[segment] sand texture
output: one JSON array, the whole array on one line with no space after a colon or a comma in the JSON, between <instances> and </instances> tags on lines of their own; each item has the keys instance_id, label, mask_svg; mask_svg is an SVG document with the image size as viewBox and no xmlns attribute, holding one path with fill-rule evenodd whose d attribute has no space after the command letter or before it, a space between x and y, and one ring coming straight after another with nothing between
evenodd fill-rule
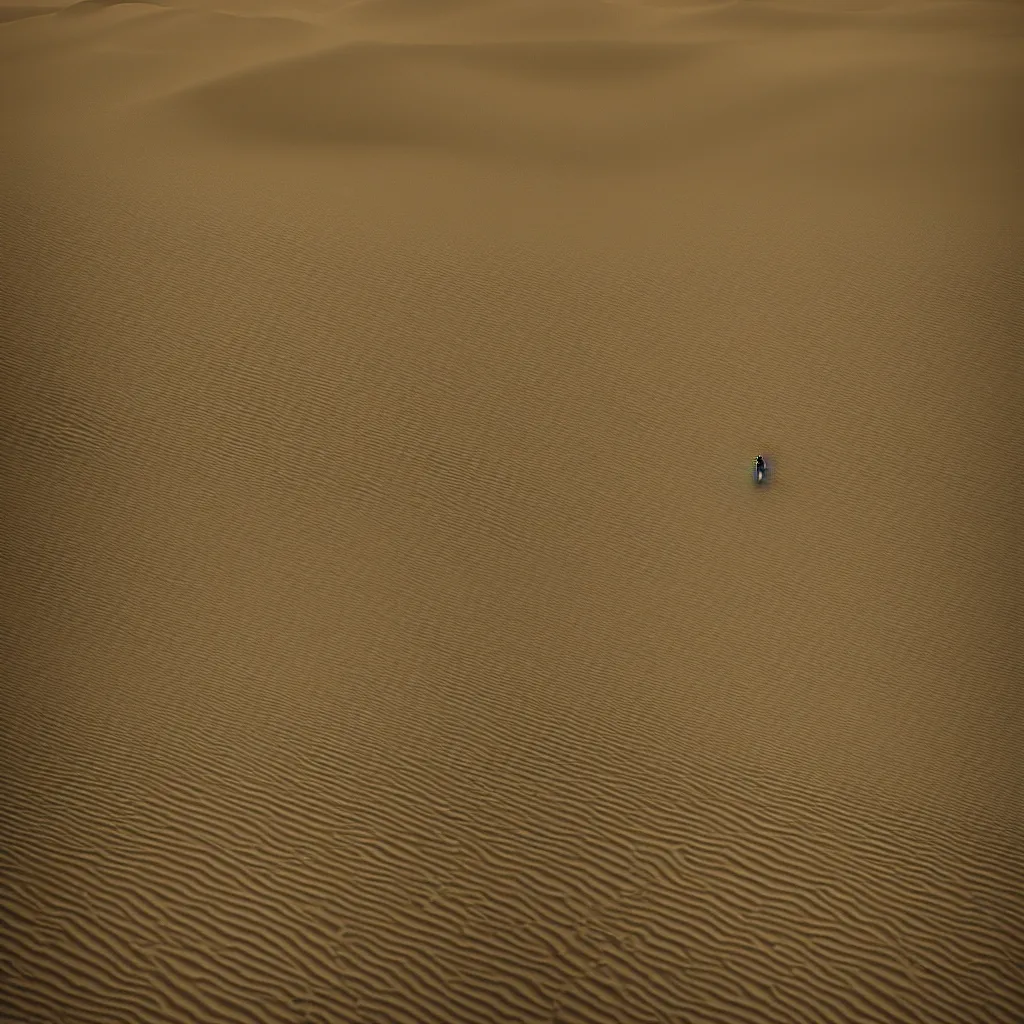
<instances>
[{"instance_id":1,"label":"sand texture","mask_svg":"<svg viewBox=\"0 0 1024 1024\"><path fill-rule=\"evenodd\" d=\"M0 6L0 1023L38 1024L1021 1024L1024 1005L1024 3L995 0L188 0L22 4ZM749 465L759 451L775 460L771 486L754 488Z\"/></svg>"}]
</instances>

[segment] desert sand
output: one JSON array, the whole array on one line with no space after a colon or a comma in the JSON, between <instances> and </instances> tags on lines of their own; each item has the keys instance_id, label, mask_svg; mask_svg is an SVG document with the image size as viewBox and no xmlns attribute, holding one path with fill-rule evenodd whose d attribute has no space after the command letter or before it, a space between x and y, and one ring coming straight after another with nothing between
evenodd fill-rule
<instances>
[{"instance_id":1,"label":"desert sand","mask_svg":"<svg viewBox=\"0 0 1024 1024\"><path fill-rule=\"evenodd\" d=\"M0 522L0 1020L7 1024L964 1024L1024 1021L1024 484L1024 4L989 0L355 0L172 0L153 2L0 7ZM771 486L753 488L749 465L759 451L775 460Z\"/></svg>"}]
</instances>

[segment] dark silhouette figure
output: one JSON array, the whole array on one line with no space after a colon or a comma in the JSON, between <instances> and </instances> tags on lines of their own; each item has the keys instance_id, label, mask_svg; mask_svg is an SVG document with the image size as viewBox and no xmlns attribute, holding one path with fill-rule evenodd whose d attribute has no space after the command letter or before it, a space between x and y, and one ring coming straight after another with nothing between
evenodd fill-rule
<instances>
[{"instance_id":1,"label":"dark silhouette figure","mask_svg":"<svg viewBox=\"0 0 1024 1024\"><path fill-rule=\"evenodd\" d=\"M753 479L756 486L764 486L768 481L768 467L762 455L757 455L753 464Z\"/></svg>"}]
</instances>

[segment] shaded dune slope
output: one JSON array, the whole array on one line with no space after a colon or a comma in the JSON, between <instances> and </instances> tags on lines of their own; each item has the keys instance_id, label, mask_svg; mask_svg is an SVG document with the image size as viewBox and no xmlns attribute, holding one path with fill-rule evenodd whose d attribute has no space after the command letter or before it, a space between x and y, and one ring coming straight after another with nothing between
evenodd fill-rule
<instances>
[{"instance_id":1,"label":"shaded dune slope","mask_svg":"<svg viewBox=\"0 0 1024 1024\"><path fill-rule=\"evenodd\" d=\"M448 39L472 38L502 41L525 40L567 40L580 41L597 38L613 41L628 40L633 31L644 26L650 19L642 8L629 9L609 4L595 4L590 0L569 0L557 3L546 3L542 0L518 0L512 3L472 4L447 13L438 23ZM363 19L368 27L374 21ZM394 26L402 26L402 21L395 21Z\"/></svg>"},{"instance_id":2,"label":"shaded dune slope","mask_svg":"<svg viewBox=\"0 0 1024 1024\"><path fill-rule=\"evenodd\" d=\"M153 116L168 116L219 145L246 144L265 147L424 149L499 160L579 167L636 167L688 160L716 151L755 154L760 161L810 160L836 166L930 166L949 152L949 124L960 121L965 131L977 133L977 117L1005 117L1007 134L1020 104L994 114L987 106L990 86L971 86L971 71L905 60L882 51L873 56L869 76L851 53L825 54L791 69L786 59L712 43L669 42L553 41L448 44L356 43L272 63L183 90L162 99ZM974 159L989 159L995 126ZM840 131L843 122L857 124L856 133ZM992 72L1005 74L1005 61Z\"/></svg>"},{"instance_id":3,"label":"shaded dune slope","mask_svg":"<svg viewBox=\"0 0 1024 1024\"><path fill-rule=\"evenodd\" d=\"M663 128L672 120L672 105L650 79L679 80L702 54L697 49L669 44L636 46L612 43L552 42L456 45L355 44L269 66L193 89L168 101L168 106L228 141L232 139L281 144L348 146L375 145L419 146L500 155L516 150L537 156L599 156L617 150L642 156L666 146ZM595 104L591 90L604 90L605 102Z\"/></svg>"},{"instance_id":4,"label":"shaded dune slope","mask_svg":"<svg viewBox=\"0 0 1024 1024\"><path fill-rule=\"evenodd\" d=\"M33 6L12 6L0 7L0 24L18 21L53 14L63 9L59 7Z\"/></svg>"}]
</instances>

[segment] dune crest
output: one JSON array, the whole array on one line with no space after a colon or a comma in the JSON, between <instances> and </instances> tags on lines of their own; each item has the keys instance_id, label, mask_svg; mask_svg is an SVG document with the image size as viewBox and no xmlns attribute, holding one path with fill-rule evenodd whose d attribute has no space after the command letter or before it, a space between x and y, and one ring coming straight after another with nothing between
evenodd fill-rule
<instances>
[{"instance_id":1,"label":"dune crest","mask_svg":"<svg viewBox=\"0 0 1024 1024\"><path fill-rule=\"evenodd\" d=\"M157 0L79 0L66 7L57 9L58 15L62 17L82 17L114 9L124 8L129 9L136 7L150 7L167 8L168 5Z\"/></svg>"}]
</instances>

